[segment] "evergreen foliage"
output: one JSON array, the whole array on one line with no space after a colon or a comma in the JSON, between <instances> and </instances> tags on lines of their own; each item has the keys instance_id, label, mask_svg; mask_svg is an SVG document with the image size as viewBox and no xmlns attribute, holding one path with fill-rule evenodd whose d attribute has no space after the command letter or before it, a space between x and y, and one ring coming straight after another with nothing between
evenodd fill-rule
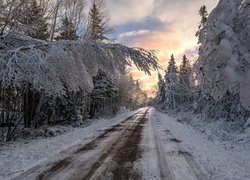
<instances>
[{"instance_id":1,"label":"evergreen foliage","mask_svg":"<svg viewBox=\"0 0 250 180\"><path fill-rule=\"evenodd\" d=\"M49 37L48 28L48 22L47 24L46 19L44 16L42 6L41 8L39 4L38 6L37 0L33 0L29 3L27 3L23 10L24 15L20 20L20 21L24 26L25 30L26 29L24 33L29 36L34 38L39 39L45 40Z\"/></svg>"},{"instance_id":2,"label":"evergreen foliage","mask_svg":"<svg viewBox=\"0 0 250 180\"><path fill-rule=\"evenodd\" d=\"M199 12L198 12L201 18L200 25L199 23L198 30L195 35L199 38L199 41L197 42L201 43L201 41L206 35L206 26L208 18L208 14L206 6L205 5L203 6L199 9Z\"/></svg>"},{"instance_id":3,"label":"evergreen foliage","mask_svg":"<svg viewBox=\"0 0 250 180\"><path fill-rule=\"evenodd\" d=\"M95 115L110 112L114 115L122 104L117 98L124 98L121 90L125 86L120 86L112 79L125 73L126 67L134 63L140 70L150 74L150 70L157 70L158 66L156 57L153 51L148 51L141 49L135 49L129 48L120 44L112 44L90 41L66 41L46 42L33 39L25 36L10 35L0 39L0 43L3 47L0 51L0 68L1 66L0 79L0 113L5 115L0 119L0 126L8 125L3 131L3 139L7 141L11 140L14 136L17 127L37 128L44 124L54 124L58 122L73 122L80 121L85 118L89 114L94 117ZM131 104L128 103L126 107L136 108L140 106L145 99L145 94L141 95L139 84L134 82L130 87L127 99L132 100Z\"/></svg>"},{"instance_id":4,"label":"evergreen foliage","mask_svg":"<svg viewBox=\"0 0 250 180\"><path fill-rule=\"evenodd\" d=\"M162 77L162 76L159 72L158 74L158 84L157 99L159 104L161 104L165 102L166 92L166 85L163 78Z\"/></svg>"},{"instance_id":5,"label":"evergreen foliage","mask_svg":"<svg viewBox=\"0 0 250 180\"><path fill-rule=\"evenodd\" d=\"M192 92L190 80L191 75L192 71L192 68L190 62L185 55L184 55L182 59L181 66L180 64L179 77L179 89L178 87L179 92L179 96L180 96L179 100L181 104L188 103L190 103L192 98Z\"/></svg>"},{"instance_id":6,"label":"evergreen foliage","mask_svg":"<svg viewBox=\"0 0 250 180\"><path fill-rule=\"evenodd\" d=\"M163 105L166 108L174 109L178 107L180 108L189 107L190 107L193 101L193 90L190 81L190 77L192 72L192 68L190 63L186 56L184 54L179 70L179 72L175 62L174 55L172 55L169 62L164 79L162 78L161 74L158 74L158 88L157 97L158 103Z\"/></svg>"},{"instance_id":7,"label":"evergreen foliage","mask_svg":"<svg viewBox=\"0 0 250 180\"><path fill-rule=\"evenodd\" d=\"M187 88L191 87L190 86L190 77L192 69L190 62L184 54L180 67L179 76L179 81L181 85Z\"/></svg>"},{"instance_id":8,"label":"evergreen foliage","mask_svg":"<svg viewBox=\"0 0 250 180\"><path fill-rule=\"evenodd\" d=\"M75 40L79 39L79 38L76 33L76 28L75 28L73 23L72 23L68 17L64 17L66 18L63 18L62 23L62 25L60 29L61 30L60 35L55 38L58 40L62 39L67 40Z\"/></svg>"},{"instance_id":9,"label":"evergreen foliage","mask_svg":"<svg viewBox=\"0 0 250 180\"><path fill-rule=\"evenodd\" d=\"M199 16L200 14L201 18L200 24L198 28L201 29L205 27L207 22L208 16L208 14L206 6L205 5L201 7L199 11Z\"/></svg>"},{"instance_id":10,"label":"evergreen foliage","mask_svg":"<svg viewBox=\"0 0 250 180\"><path fill-rule=\"evenodd\" d=\"M164 79L165 77L166 87L166 98L165 102L168 107L171 108L176 108L177 95L178 85L178 80L177 67L175 62L174 55L171 55L170 61L169 61L166 73Z\"/></svg>"},{"instance_id":11,"label":"evergreen foliage","mask_svg":"<svg viewBox=\"0 0 250 180\"><path fill-rule=\"evenodd\" d=\"M87 28L85 36L86 39L91 40L99 41L106 40L108 39L106 35L108 33L113 30L109 27L109 22L108 15L105 11L105 7L103 1L101 0L92 0L91 7L89 13Z\"/></svg>"},{"instance_id":12,"label":"evergreen foliage","mask_svg":"<svg viewBox=\"0 0 250 180\"><path fill-rule=\"evenodd\" d=\"M93 79L94 88L92 92L91 93L91 102L90 117L94 117L97 114L102 114L111 112L114 113L118 110L117 107L116 107L112 104L117 101L118 93L118 88L116 84L111 78L107 76L107 75L104 71L100 70L99 69L97 76L96 75Z\"/></svg>"}]
</instances>

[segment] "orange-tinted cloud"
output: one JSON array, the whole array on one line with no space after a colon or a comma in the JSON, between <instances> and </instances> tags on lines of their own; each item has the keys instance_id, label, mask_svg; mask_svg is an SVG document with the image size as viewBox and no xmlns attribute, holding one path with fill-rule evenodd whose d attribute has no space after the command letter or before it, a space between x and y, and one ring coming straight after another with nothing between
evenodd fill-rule
<instances>
[{"instance_id":1,"label":"orange-tinted cloud","mask_svg":"<svg viewBox=\"0 0 250 180\"><path fill-rule=\"evenodd\" d=\"M118 36L118 41L122 43L124 42L131 47L141 47L150 50L158 50L159 63L164 68L160 71L164 76L164 70L166 68L171 55L174 54L178 66L184 53L187 53L188 57L192 59L195 59L194 55L197 48L197 39L195 36L200 19L198 12L199 8L203 5L207 5L209 12L217 4L218 0L140 0L131 1L123 0L110 0L109 2L110 7L115 7L114 11L111 10L111 16L120 17L114 19L114 24L121 25L127 24L127 27L124 28ZM146 76L143 72L139 72L136 68L132 68L131 72L135 79L139 79L141 84L142 89L152 96L154 89L154 87L157 83L157 72L152 72L152 76ZM137 22L136 29L131 30L129 27L131 21L135 27L135 22ZM119 10L119 5L125 5L121 7L122 11ZM117 3L112 5L111 1ZM156 25L152 21L157 22ZM122 16L124 12L126 15Z\"/></svg>"},{"instance_id":2,"label":"orange-tinted cloud","mask_svg":"<svg viewBox=\"0 0 250 180\"><path fill-rule=\"evenodd\" d=\"M152 49L157 50L159 51L158 55L159 63L162 67L164 69L160 70L160 73L164 74L164 71L166 68L171 55L172 54L174 54L176 58L177 64L177 66L180 62L182 56L185 51L195 51L195 46L196 42L190 42L189 40L182 36L181 32L152 32L150 33L149 33L145 36L140 36L139 38L135 38L131 43L130 46L141 47L145 48L146 49ZM134 68L132 68L131 71L135 79L139 79L142 89L146 91L150 97L156 94L152 92L156 90L152 87L157 84L157 72L152 72L152 76L148 76Z\"/></svg>"}]
</instances>

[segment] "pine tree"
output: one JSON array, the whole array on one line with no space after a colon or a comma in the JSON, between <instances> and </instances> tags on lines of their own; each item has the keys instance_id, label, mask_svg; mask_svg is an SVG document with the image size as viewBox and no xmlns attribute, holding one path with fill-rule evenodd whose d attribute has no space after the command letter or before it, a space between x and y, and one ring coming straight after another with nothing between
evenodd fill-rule
<instances>
[{"instance_id":1,"label":"pine tree","mask_svg":"<svg viewBox=\"0 0 250 180\"><path fill-rule=\"evenodd\" d=\"M34 38L39 39L45 40L49 37L48 28L48 22L47 24L45 17L44 19L43 11L42 7L39 6L36 0L32 0L30 4L27 4L26 8L24 8L25 13L24 18L23 18L20 20L22 24L26 27L26 31L25 34Z\"/></svg>"},{"instance_id":2,"label":"pine tree","mask_svg":"<svg viewBox=\"0 0 250 180\"><path fill-rule=\"evenodd\" d=\"M90 116L93 117L99 112L100 113L111 111L113 112L116 111L115 107L112 106L113 101L117 98L118 94L118 88L116 84L113 81L104 71L100 70L99 69L98 75L93 78L94 89L91 94L92 105L91 106Z\"/></svg>"},{"instance_id":3,"label":"pine tree","mask_svg":"<svg viewBox=\"0 0 250 180\"><path fill-rule=\"evenodd\" d=\"M192 68L190 64L190 62L184 54L180 67L179 76L178 92L179 94L179 101L182 105L183 104L186 102L190 103L190 101L192 97L190 81L191 71L192 73Z\"/></svg>"},{"instance_id":4,"label":"pine tree","mask_svg":"<svg viewBox=\"0 0 250 180\"><path fill-rule=\"evenodd\" d=\"M106 34L112 31L109 25L109 20L107 16L107 13L104 12L104 5L102 0L92 0L92 3L91 8L89 14L87 28L85 38L89 40L94 40L98 41L107 40Z\"/></svg>"},{"instance_id":5,"label":"pine tree","mask_svg":"<svg viewBox=\"0 0 250 180\"><path fill-rule=\"evenodd\" d=\"M166 87L167 92L166 95L166 102L165 100L166 105L170 108L176 108L177 99L177 95L178 86L177 88L178 81L177 66L176 68L175 62L174 55L172 55L170 60L168 66L165 77Z\"/></svg>"},{"instance_id":6,"label":"pine tree","mask_svg":"<svg viewBox=\"0 0 250 180\"><path fill-rule=\"evenodd\" d=\"M187 88L187 90L190 86L190 80L191 70L192 70L190 62L184 54L180 67L179 76L179 81L182 86Z\"/></svg>"},{"instance_id":7,"label":"pine tree","mask_svg":"<svg viewBox=\"0 0 250 180\"><path fill-rule=\"evenodd\" d=\"M205 5L201 7L199 11L199 15L201 16L201 21L200 22L199 29L200 29L204 28L207 22L208 16L208 14L206 6Z\"/></svg>"},{"instance_id":8,"label":"pine tree","mask_svg":"<svg viewBox=\"0 0 250 180\"><path fill-rule=\"evenodd\" d=\"M199 37L202 35L206 33L204 29L205 29L207 22L208 18L208 14L206 6L205 5L201 7L198 13L199 13L199 14L201 18L200 24L199 24L197 33L196 34L197 37L201 38L203 37Z\"/></svg>"},{"instance_id":9,"label":"pine tree","mask_svg":"<svg viewBox=\"0 0 250 180\"><path fill-rule=\"evenodd\" d=\"M73 23L72 23L68 17L65 17L62 21L61 31L60 35L56 37L57 40L61 39L68 40L75 40L79 39L79 38L76 33L76 28L75 28Z\"/></svg>"},{"instance_id":10,"label":"pine tree","mask_svg":"<svg viewBox=\"0 0 250 180\"><path fill-rule=\"evenodd\" d=\"M157 95L158 103L161 104L165 102L166 92L166 85L163 79L161 74L159 72L158 75L158 88Z\"/></svg>"}]
</instances>

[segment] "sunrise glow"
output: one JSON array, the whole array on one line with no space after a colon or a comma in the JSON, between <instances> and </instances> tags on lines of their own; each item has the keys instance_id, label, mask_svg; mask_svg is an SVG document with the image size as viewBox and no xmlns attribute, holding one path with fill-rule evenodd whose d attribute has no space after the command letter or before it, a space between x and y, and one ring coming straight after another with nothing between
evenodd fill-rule
<instances>
[{"instance_id":1,"label":"sunrise glow","mask_svg":"<svg viewBox=\"0 0 250 180\"><path fill-rule=\"evenodd\" d=\"M111 35L118 41L132 47L141 47L147 49L158 50L159 63L164 68L160 72L163 74L167 66L171 54L174 54L178 65L184 53L189 58L194 60L196 57L198 45L197 44L197 39L195 36L200 19L198 12L199 8L203 5L207 6L209 11L215 7L219 0L175 0L177 1L169 0L137 0L133 1L121 0L118 2L112 0L107 2L108 8L111 14L112 19L111 20L113 24L117 27L115 32ZM131 68L131 73L133 74L134 78L139 80L143 90L151 97L155 95L155 86L157 82L157 72L152 72L152 76L147 76L142 72L138 72L137 68Z\"/></svg>"}]
</instances>

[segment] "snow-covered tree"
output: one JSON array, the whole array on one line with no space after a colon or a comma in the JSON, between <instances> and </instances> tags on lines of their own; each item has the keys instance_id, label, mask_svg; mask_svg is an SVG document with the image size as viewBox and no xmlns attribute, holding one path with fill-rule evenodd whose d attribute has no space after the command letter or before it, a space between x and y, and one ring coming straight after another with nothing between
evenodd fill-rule
<instances>
[{"instance_id":1,"label":"snow-covered tree","mask_svg":"<svg viewBox=\"0 0 250 180\"><path fill-rule=\"evenodd\" d=\"M103 114L105 111L106 113L110 111L114 113L118 110L117 107L113 106L113 104L116 100L117 102L118 92L118 88L117 86L111 78L107 76L107 75L104 71L100 70L99 69L97 76L96 75L93 79L94 88L92 92L91 93L91 102L90 113L90 117L93 117L97 114L95 113L99 113Z\"/></svg>"},{"instance_id":2,"label":"snow-covered tree","mask_svg":"<svg viewBox=\"0 0 250 180\"><path fill-rule=\"evenodd\" d=\"M201 18L200 24L198 28L199 28L199 30L205 27L207 22L208 14L206 6L205 5L201 7L199 11L199 16L200 14Z\"/></svg>"},{"instance_id":3,"label":"snow-covered tree","mask_svg":"<svg viewBox=\"0 0 250 180\"><path fill-rule=\"evenodd\" d=\"M206 6L205 5L203 6L199 9L199 14L201 18L201 19L200 23L198 27L198 32L197 30L196 35L199 39L198 43L201 43L202 39L206 36L206 28L208 16L208 14Z\"/></svg>"},{"instance_id":4,"label":"snow-covered tree","mask_svg":"<svg viewBox=\"0 0 250 180\"><path fill-rule=\"evenodd\" d=\"M166 93L166 98L165 102L168 107L171 108L176 108L177 99L178 81L177 67L175 63L174 55L171 55L170 61L169 61L166 73L164 78L165 78L166 85L166 89L167 95Z\"/></svg>"},{"instance_id":5,"label":"snow-covered tree","mask_svg":"<svg viewBox=\"0 0 250 180\"><path fill-rule=\"evenodd\" d=\"M249 51L250 47L249 41L250 37L248 32L250 31L249 20L248 22L250 10L248 1L242 0L220 0L216 8L209 15L205 28L203 28L206 33L206 36L200 36L200 40L201 46L199 52L199 57L198 61L195 65L199 71L196 73L202 75L201 89L203 94L205 94L212 99L209 107L211 108L224 109L218 106L229 107L228 104L231 104L229 109L234 108L234 114L236 113L238 108L243 106L245 109L250 110L250 87L249 80L250 78L249 73L250 55ZM232 101L231 97L240 97L239 105L232 105ZM213 111L219 114L223 112Z\"/></svg>"},{"instance_id":6,"label":"snow-covered tree","mask_svg":"<svg viewBox=\"0 0 250 180\"><path fill-rule=\"evenodd\" d=\"M158 75L158 86L157 95L157 99L159 104L163 104L165 102L166 94L166 85L163 78L162 77L162 76L159 72Z\"/></svg>"},{"instance_id":7,"label":"snow-covered tree","mask_svg":"<svg viewBox=\"0 0 250 180\"><path fill-rule=\"evenodd\" d=\"M189 88L190 86L190 78L192 70L192 69L189 59L186 59L188 58L184 55L182 59L182 60L179 70L179 80L180 84L184 86L185 87Z\"/></svg>"},{"instance_id":8,"label":"snow-covered tree","mask_svg":"<svg viewBox=\"0 0 250 180\"><path fill-rule=\"evenodd\" d=\"M192 98L192 91L191 86L192 88L190 81L192 70L192 68L190 62L184 54L179 70L179 81L178 86L179 100L181 104L186 103L190 103L190 102Z\"/></svg>"},{"instance_id":9,"label":"snow-covered tree","mask_svg":"<svg viewBox=\"0 0 250 180\"><path fill-rule=\"evenodd\" d=\"M56 119L66 118L72 119L76 114L80 106L83 106L79 109L85 108L87 96L94 88L93 79L98 73L101 68L109 78L116 77L126 72L126 67L135 64L138 69L150 74L150 70L156 70L158 67L157 58L153 51L147 51L143 49L134 48L129 48L120 44L110 44L93 41L64 41L48 42L37 40L27 37L10 35L0 39L1 48L0 53L0 90L2 94L0 100L1 108L0 110L2 114L14 113L10 121L7 115L1 119L0 125L7 121L14 123L16 126L22 122L28 127L36 127L45 122L50 122ZM13 138L13 133L9 132L8 139ZM9 129L13 130L11 123L9 123Z\"/></svg>"}]
</instances>

